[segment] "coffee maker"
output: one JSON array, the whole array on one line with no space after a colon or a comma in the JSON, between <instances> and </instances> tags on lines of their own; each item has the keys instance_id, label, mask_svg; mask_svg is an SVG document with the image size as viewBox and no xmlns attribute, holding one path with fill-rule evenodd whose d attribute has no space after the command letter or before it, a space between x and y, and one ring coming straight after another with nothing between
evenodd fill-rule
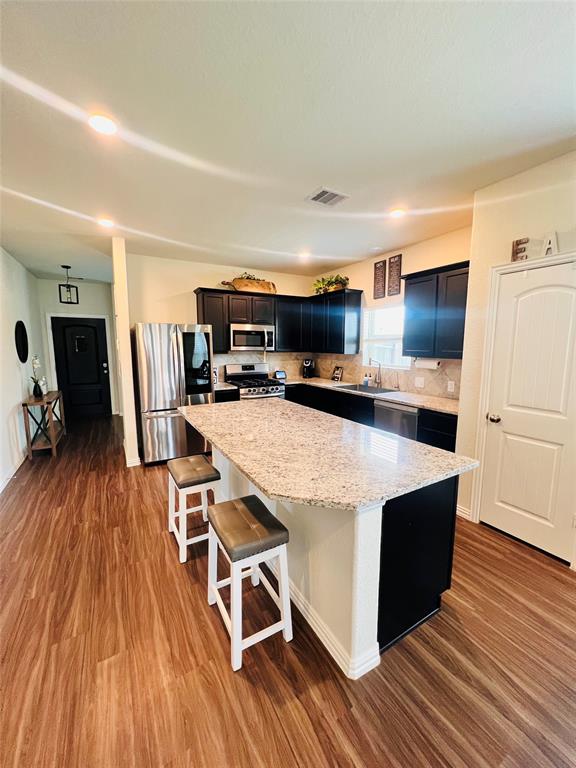
<instances>
[{"instance_id":1,"label":"coffee maker","mask_svg":"<svg viewBox=\"0 0 576 768\"><path fill-rule=\"evenodd\" d=\"M307 379L308 378L313 378L315 375L315 361L312 359L303 359L303 365L302 370L303 378Z\"/></svg>"}]
</instances>

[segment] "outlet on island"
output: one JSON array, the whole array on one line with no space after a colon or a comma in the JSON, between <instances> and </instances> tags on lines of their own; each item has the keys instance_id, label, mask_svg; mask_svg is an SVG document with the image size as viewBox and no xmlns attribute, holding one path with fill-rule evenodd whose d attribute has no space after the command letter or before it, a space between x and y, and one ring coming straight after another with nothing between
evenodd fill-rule
<instances>
[{"instance_id":1,"label":"outlet on island","mask_svg":"<svg viewBox=\"0 0 576 768\"><path fill-rule=\"evenodd\" d=\"M455 382L451 380L450 379L447 383L447 392L450 393L454 393L455 391Z\"/></svg>"}]
</instances>

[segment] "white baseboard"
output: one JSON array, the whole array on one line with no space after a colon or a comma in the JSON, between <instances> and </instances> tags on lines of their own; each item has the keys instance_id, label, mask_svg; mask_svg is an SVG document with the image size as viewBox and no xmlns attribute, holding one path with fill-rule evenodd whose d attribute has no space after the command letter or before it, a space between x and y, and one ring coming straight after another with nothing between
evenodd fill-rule
<instances>
[{"instance_id":1,"label":"white baseboard","mask_svg":"<svg viewBox=\"0 0 576 768\"><path fill-rule=\"evenodd\" d=\"M460 505L457 505L457 514L458 516L468 520L471 520L471 510L467 508Z\"/></svg>"},{"instance_id":2,"label":"white baseboard","mask_svg":"<svg viewBox=\"0 0 576 768\"><path fill-rule=\"evenodd\" d=\"M137 454L136 456L132 455L128 455L126 448L126 442L127 441L123 440L123 445L125 456L126 462L126 466L130 468L131 467L139 466L141 463L140 458Z\"/></svg>"},{"instance_id":3,"label":"white baseboard","mask_svg":"<svg viewBox=\"0 0 576 768\"><path fill-rule=\"evenodd\" d=\"M14 466L7 476L0 481L0 493L2 493L5 489L8 484L13 478L20 467L23 464L27 457L27 453L23 453L20 458Z\"/></svg>"},{"instance_id":4,"label":"white baseboard","mask_svg":"<svg viewBox=\"0 0 576 768\"><path fill-rule=\"evenodd\" d=\"M359 678L380 664L379 643L375 642L373 648L354 658L348 653L316 611L295 584L290 579L290 597L337 664L347 677L354 680ZM276 564L267 563L268 568L276 575Z\"/></svg>"}]
</instances>

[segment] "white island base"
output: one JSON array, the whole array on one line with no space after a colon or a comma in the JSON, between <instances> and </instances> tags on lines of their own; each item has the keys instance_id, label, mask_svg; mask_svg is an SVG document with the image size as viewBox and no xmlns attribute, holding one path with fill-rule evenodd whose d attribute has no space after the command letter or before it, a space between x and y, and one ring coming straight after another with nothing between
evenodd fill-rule
<instances>
[{"instance_id":1,"label":"white island base","mask_svg":"<svg viewBox=\"0 0 576 768\"><path fill-rule=\"evenodd\" d=\"M458 476L478 465L476 461L277 398L266 398L180 408L188 422L212 444L213 462L222 475L218 499L227 500L255 493L289 530L288 559L291 598L346 676L355 680L379 664L380 652L391 646L440 609L441 594L450 587Z\"/></svg>"},{"instance_id":2,"label":"white island base","mask_svg":"<svg viewBox=\"0 0 576 768\"><path fill-rule=\"evenodd\" d=\"M380 663L379 645L377 639L378 617L380 546L382 516L382 501L357 511L270 500L218 450L214 447L212 461L222 475L221 490L223 500L256 494L289 530L288 559L291 598L343 672L350 678L357 679Z\"/></svg>"}]
</instances>

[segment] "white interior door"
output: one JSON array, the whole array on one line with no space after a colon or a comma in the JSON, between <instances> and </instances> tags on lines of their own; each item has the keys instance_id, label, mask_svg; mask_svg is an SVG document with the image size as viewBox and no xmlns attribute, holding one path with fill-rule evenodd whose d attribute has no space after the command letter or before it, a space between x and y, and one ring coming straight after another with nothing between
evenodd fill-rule
<instances>
[{"instance_id":1,"label":"white interior door","mask_svg":"<svg viewBox=\"0 0 576 768\"><path fill-rule=\"evenodd\" d=\"M571 560L574 532L573 525L576 512L576 383L575 358L576 314L576 263L572 262L502 274L496 301L496 328L492 356L489 404L480 515L481 520L563 559Z\"/></svg>"}]
</instances>

